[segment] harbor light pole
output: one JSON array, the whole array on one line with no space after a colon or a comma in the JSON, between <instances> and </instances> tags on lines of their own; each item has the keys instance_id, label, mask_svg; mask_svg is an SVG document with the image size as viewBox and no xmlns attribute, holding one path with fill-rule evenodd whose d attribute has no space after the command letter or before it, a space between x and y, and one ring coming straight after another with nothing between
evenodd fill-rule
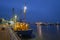
<instances>
[{"instance_id":1,"label":"harbor light pole","mask_svg":"<svg viewBox=\"0 0 60 40\"><path fill-rule=\"evenodd\" d=\"M28 6L24 5L24 21L26 21L26 13L27 7Z\"/></svg>"}]
</instances>

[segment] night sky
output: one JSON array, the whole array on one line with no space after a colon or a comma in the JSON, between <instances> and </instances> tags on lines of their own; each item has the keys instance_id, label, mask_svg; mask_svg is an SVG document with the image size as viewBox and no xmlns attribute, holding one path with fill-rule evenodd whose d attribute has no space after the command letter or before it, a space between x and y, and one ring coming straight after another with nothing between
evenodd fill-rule
<instances>
[{"instance_id":1,"label":"night sky","mask_svg":"<svg viewBox=\"0 0 60 40\"><path fill-rule=\"evenodd\" d=\"M60 0L0 0L0 18L4 18L8 20L12 17L12 8L15 8L15 14L19 15L17 16L20 17L20 13L24 14L23 13L23 12L20 11L23 10L24 4L25 3L26 3L27 9L26 16L26 20L29 22L35 22L39 21L46 22L58 22L56 21L60 22Z\"/></svg>"}]
</instances>

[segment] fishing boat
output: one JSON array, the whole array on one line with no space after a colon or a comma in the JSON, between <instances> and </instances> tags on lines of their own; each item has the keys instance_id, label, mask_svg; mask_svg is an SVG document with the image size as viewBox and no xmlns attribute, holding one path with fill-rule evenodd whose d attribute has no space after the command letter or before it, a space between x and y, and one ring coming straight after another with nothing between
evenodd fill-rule
<instances>
[{"instance_id":1,"label":"fishing boat","mask_svg":"<svg viewBox=\"0 0 60 40\"><path fill-rule=\"evenodd\" d=\"M23 20L25 21L20 20L18 23L17 18L16 14L13 18L14 20L13 29L18 35L18 36L26 38L24 37L32 37L33 30L31 29L29 24L26 22L26 12L27 8L25 3L24 8L24 19ZM14 13L14 7L13 9L13 15Z\"/></svg>"},{"instance_id":2,"label":"fishing boat","mask_svg":"<svg viewBox=\"0 0 60 40\"><path fill-rule=\"evenodd\" d=\"M29 28L29 24L24 22L17 22L13 25L13 29L18 35L18 36L26 38L24 37L32 37L32 34L33 30Z\"/></svg>"}]
</instances>

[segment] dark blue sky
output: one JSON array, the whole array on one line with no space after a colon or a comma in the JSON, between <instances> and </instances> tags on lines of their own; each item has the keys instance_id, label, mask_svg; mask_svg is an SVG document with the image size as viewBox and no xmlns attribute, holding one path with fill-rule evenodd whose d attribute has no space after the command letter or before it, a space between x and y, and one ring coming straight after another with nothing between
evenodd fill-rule
<instances>
[{"instance_id":1,"label":"dark blue sky","mask_svg":"<svg viewBox=\"0 0 60 40\"><path fill-rule=\"evenodd\" d=\"M38 21L47 22L58 22L56 21L60 22L60 0L0 0L0 19L2 17L6 19L10 19L12 16L12 8L15 8L15 12L19 17L20 15L20 10L22 10L24 5L24 3L26 3L27 9L27 13L26 20L29 22L34 22Z\"/></svg>"}]
</instances>

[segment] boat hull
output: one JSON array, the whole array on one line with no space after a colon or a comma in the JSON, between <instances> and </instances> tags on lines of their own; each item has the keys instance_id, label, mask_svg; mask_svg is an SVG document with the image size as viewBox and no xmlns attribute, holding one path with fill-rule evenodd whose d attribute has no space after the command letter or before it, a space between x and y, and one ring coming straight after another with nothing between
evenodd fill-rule
<instances>
[{"instance_id":1,"label":"boat hull","mask_svg":"<svg viewBox=\"0 0 60 40\"><path fill-rule=\"evenodd\" d=\"M18 35L19 36L24 38L28 38L32 37L32 34L33 30L31 28L30 30L18 31L16 31Z\"/></svg>"}]
</instances>

